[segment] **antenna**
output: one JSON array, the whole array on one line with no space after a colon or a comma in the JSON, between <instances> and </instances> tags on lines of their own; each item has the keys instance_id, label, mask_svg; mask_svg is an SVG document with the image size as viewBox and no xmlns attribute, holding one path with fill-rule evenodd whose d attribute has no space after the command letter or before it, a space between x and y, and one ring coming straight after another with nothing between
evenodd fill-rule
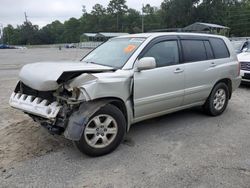
<instances>
[{"instance_id":1,"label":"antenna","mask_svg":"<svg viewBox=\"0 0 250 188\"><path fill-rule=\"evenodd\" d=\"M28 19L28 17L26 13L27 12L24 12L25 20L26 24L28 21L27 17Z\"/></svg>"}]
</instances>

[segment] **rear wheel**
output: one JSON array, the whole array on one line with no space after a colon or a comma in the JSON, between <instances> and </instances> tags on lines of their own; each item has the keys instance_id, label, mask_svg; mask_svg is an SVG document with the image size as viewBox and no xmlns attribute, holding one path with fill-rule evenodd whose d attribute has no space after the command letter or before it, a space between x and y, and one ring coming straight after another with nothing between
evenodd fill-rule
<instances>
[{"instance_id":1,"label":"rear wheel","mask_svg":"<svg viewBox=\"0 0 250 188\"><path fill-rule=\"evenodd\" d=\"M82 135L79 141L74 142L77 148L82 152L90 156L99 156L107 154L111 152L116 149L123 139L126 131L126 121L124 116L120 110L116 107L114 105L108 104L95 113L89 120L85 127Z\"/></svg>"},{"instance_id":2,"label":"rear wheel","mask_svg":"<svg viewBox=\"0 0 250 188\"><path fill-rule=\"evenodd\" d=\"M220 82L222 83L218 83L213 89L211 93L203 107L206 113L213 116L217 116L223 113L226 108L228 104L229 96L229 91L228 86L224 83Z\"/></svg>"}]
</instances>

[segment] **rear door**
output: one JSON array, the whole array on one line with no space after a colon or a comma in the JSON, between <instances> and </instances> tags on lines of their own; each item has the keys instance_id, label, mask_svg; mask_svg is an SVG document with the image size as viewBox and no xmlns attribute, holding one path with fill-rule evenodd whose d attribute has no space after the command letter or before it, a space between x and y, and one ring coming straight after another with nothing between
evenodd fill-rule
<instances>
[{"instance_id":1,"label":"rear door","mask_svg":"<svg viewBox=\"0 0 250 188\"><path fill-rule=\"evenodd\" d=\"M185 67L185 88L184 105L202 102L206 100L210 93L214 85L219 78L221 69L221 64L225 63L225 59L223 59L224 56L221 54L215 54L213 48L213 47L217 49L221 47L215 45L220 45L217 40L212 38L186 37L182 37L181 42L183 54L183 58ZM221 57L221 60L216 58Z\"/></svg>"}]
</instances>

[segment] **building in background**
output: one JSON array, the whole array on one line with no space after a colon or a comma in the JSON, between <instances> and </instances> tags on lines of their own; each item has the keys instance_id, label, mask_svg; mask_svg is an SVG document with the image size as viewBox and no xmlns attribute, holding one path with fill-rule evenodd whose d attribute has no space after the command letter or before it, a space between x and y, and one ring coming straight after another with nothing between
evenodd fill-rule
<instances>
[{"instance_id":1,"label":"building in background","mask_svg":"<svg viewBox=\"0 0 250 188\"><path fill-rule=\"evenodd\" d=\"M217 34L227 36L229 36L229 32L230 28L228 27L216 24L208 23L197 22L182 28L170 28L162 29L152 30L149 32L191 32L200 33Z\"/></svg>"},{"instance_id":2,"label":"building in background","mask_svg":"<svg viewBox=\"0 0 250 188\"><path fill-rule=\"evenodd\" d=\"M125 35L127 35L130 33L125 33L109 32L102 32L98 33L83 33L80 38L80 41L83 42L102 42L106 41L111 38L117 37Z\"/></svg>"},{"instance_id":3,"label":"building in background","mask_svg":"<svg viewBox=\"0 0 250 188\"><path fill-rule=\"evenodd\" d=\"M230 28L228 27L216 24L208 23L207 23L198 22L194 23L190 25L183 28L182 30L186 32L200 32L204 33L217 34L227 36L229 36L229 32Z\"/></svg>"}]
</instances>

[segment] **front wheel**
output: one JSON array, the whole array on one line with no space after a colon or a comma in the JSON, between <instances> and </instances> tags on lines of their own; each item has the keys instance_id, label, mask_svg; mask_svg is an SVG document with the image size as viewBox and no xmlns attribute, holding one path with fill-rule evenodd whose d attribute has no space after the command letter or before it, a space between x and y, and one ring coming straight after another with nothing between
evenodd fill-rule
<instances>
[{"instance_id":1,"label":"front wheel","mask_svg":"<svg viewBox=\"0 0 250 188\"><path fill-rule=\"evenodd\" d=\"M116 107L114 105L108 104L95 113L89 120L85 127L82 135L80 140L74 142L77 148L82 152L90 156L99 156L107 154L111 152L117 148L122 141L126 132L126 121L124 116L120 110Z\"/></svg>"},{"instance_id":2,"label":"front wheel","mask_svg":"<svg viewBox=\"0 0 250 188\"><path fill-rule=\"evenodd\" d=\"M212 91L206 102L203 107L206 113L213 116L217 116L223 113L226 108L228 104L229 98L229 90L227 85L226 84L221 82L216 85L215 86Z\"/></svg>"}]
</instances>

